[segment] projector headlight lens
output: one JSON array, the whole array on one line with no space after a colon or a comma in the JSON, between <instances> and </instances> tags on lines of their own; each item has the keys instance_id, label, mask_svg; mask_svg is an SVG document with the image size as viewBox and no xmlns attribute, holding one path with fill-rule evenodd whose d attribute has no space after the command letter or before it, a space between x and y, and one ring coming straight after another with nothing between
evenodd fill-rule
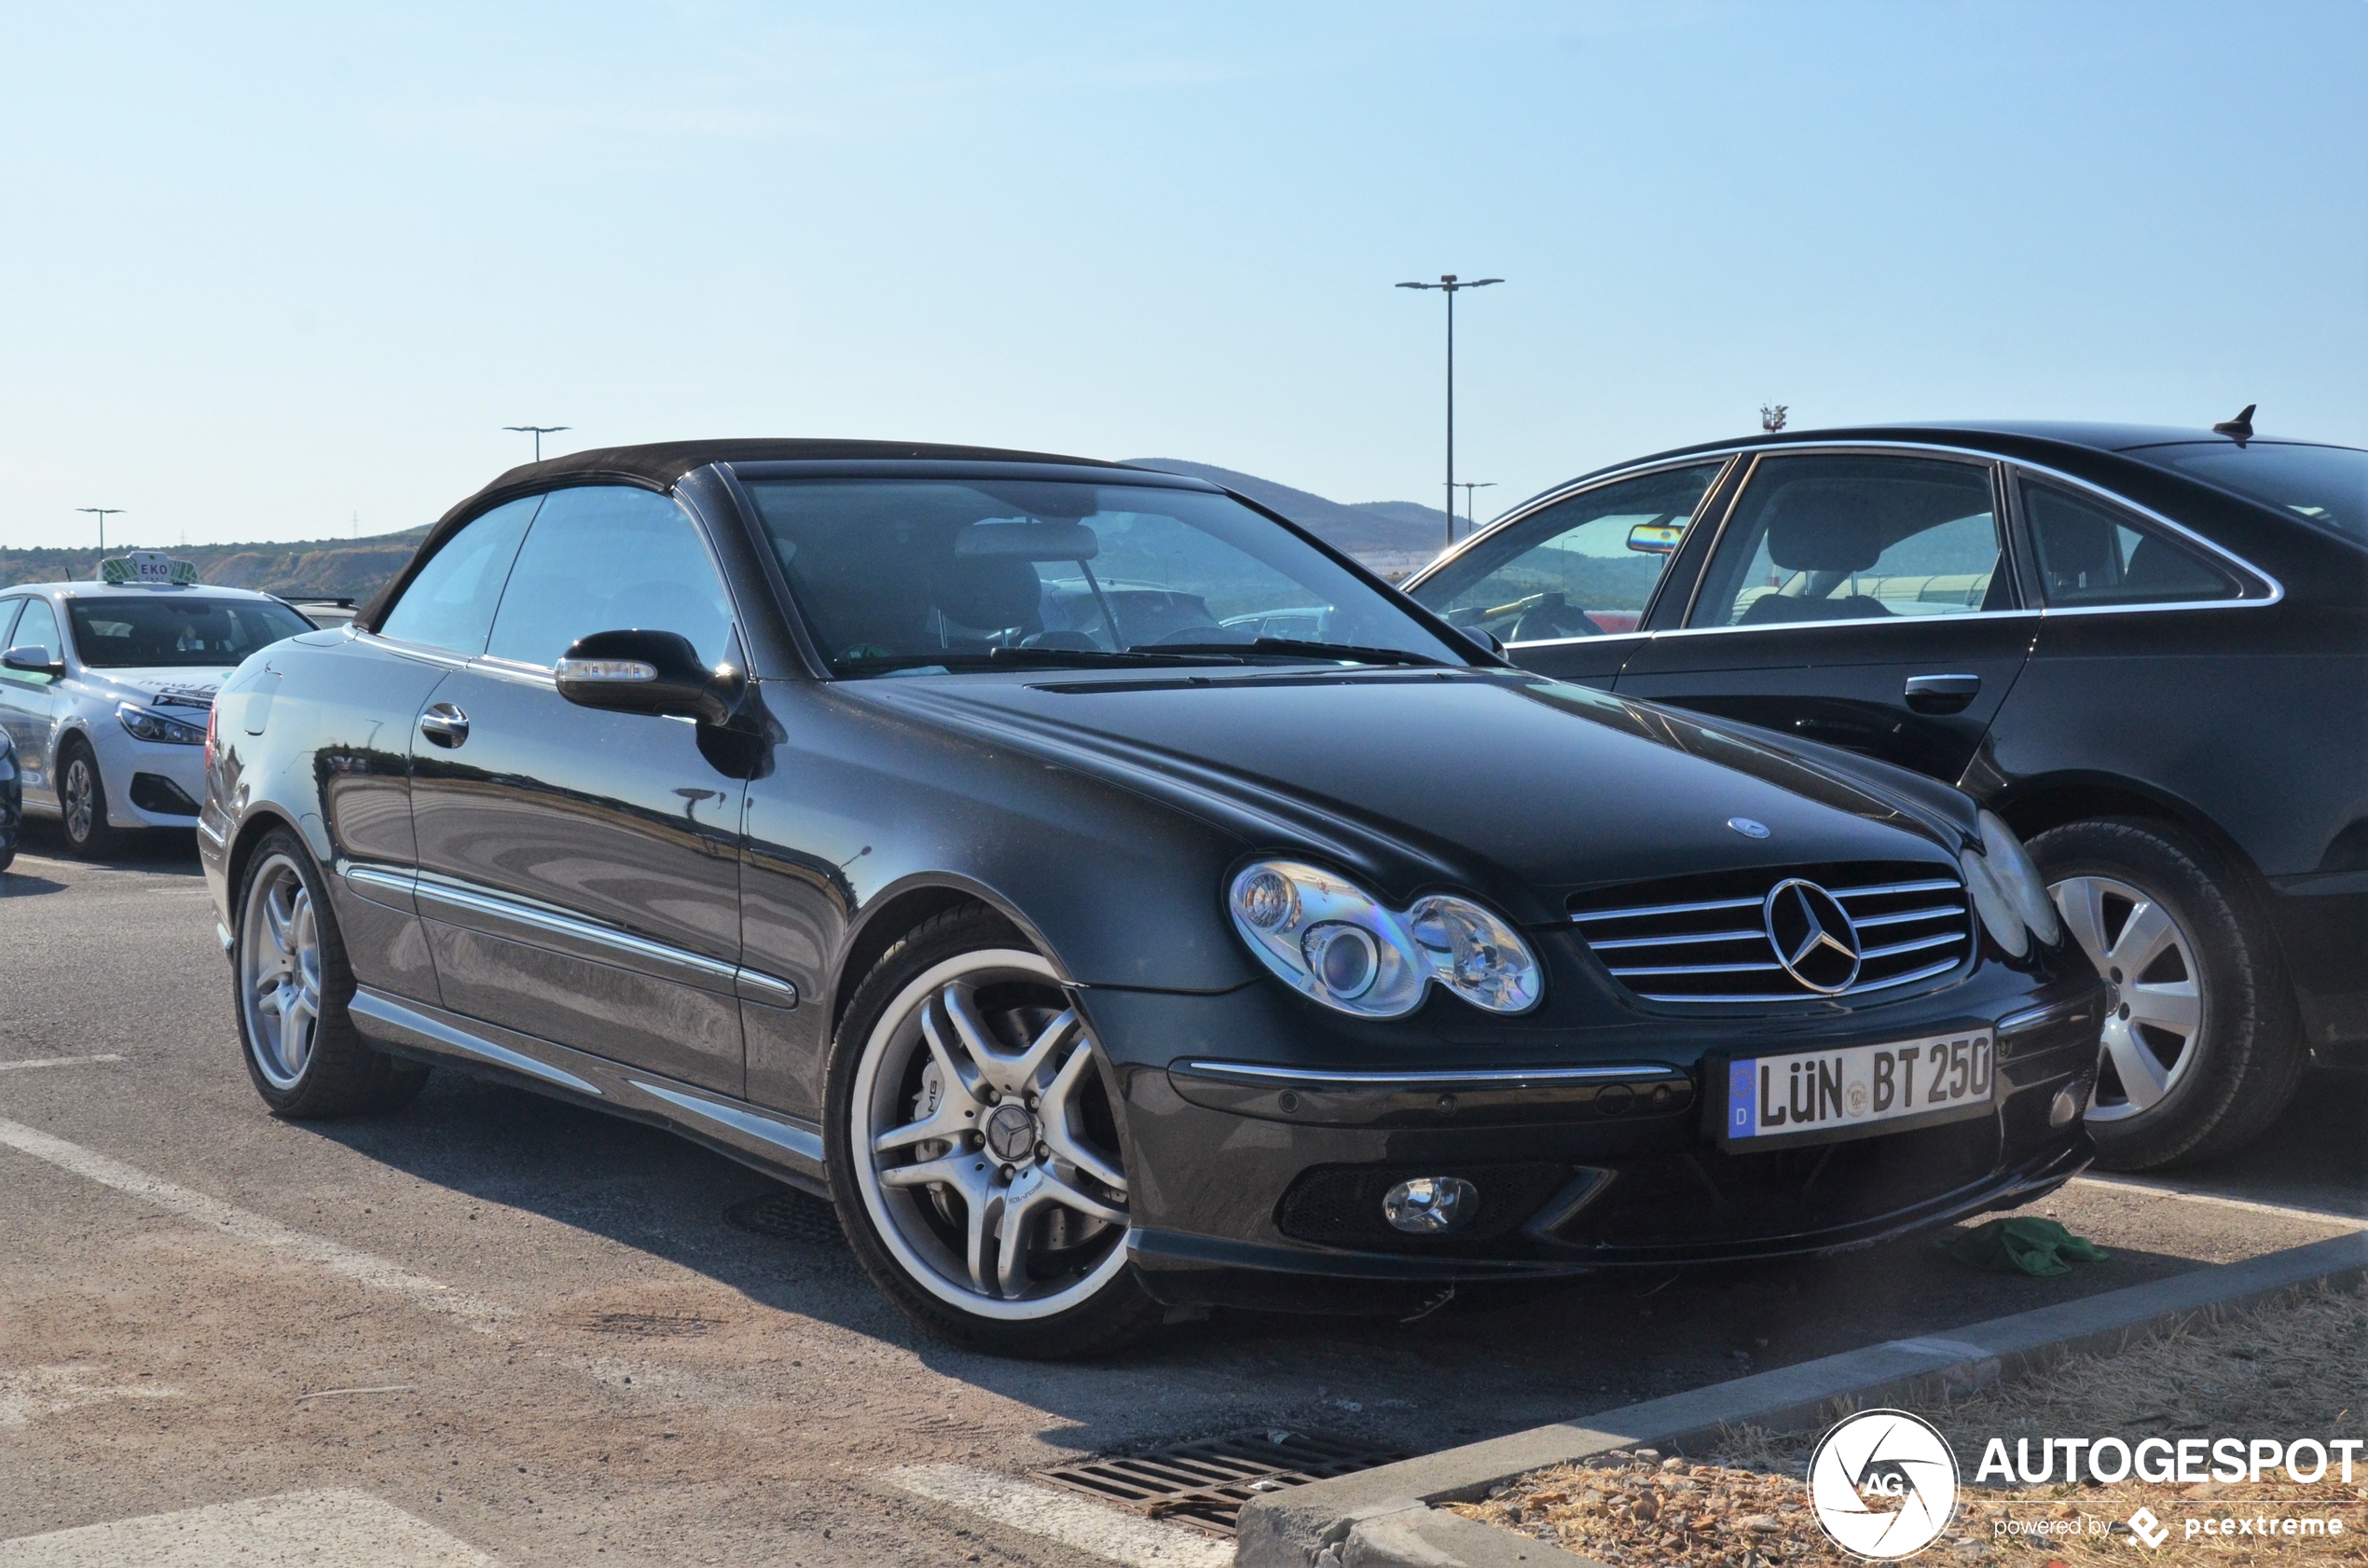
<instances>
[{"instance_id":1,"label":"projector headlight lens","mask_svg":"<svg viewBox=\"0 0 2368 1568\"><path fill-rule=\"evenodd\" d=\"M1397 1017L1414 1011L1434 980L1485 1011L1509 1014L1530 1011L1542 997L1542 973L1522 939L1508 923L1476 902L1450 896L1429 895L1400 914L1344 877L1302 863L1278 860L1251 864L1234 876L1229 891L1228 908L1244 941L1280 979L1325 1005L1362 1017Z\"/></svg>"}]
</instances>

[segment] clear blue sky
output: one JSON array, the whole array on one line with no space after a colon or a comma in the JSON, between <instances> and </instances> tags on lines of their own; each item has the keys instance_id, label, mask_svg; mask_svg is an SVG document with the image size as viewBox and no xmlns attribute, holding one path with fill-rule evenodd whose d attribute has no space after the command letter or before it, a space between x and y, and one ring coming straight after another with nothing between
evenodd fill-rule
<instances>
[{"instance_id":1,"label":"clear blue sky","mask_svg":"<svg viewBox=\"0 0 2368 1568\"><path fill-rule=\"evenodd\" d=\"M2256 400L2267 432L2368 442L2368 4L1723 5L757 6L15 7L10 13L0 144L0 543L87 542L92 503L127 507L115 533L162 543L383 531L424 521L528 451L505 423L571 424L551 449L702 434L872 435L1209 461L1349 500L1439 499L1440 301L1389 285L1446 271L1509 279L1459 307L1460 468L1497 507L1600 462L1754 428L1763 400L1789 402L1796 425L1988 414L2208 423Z\"/></svg>"}]
</instances>

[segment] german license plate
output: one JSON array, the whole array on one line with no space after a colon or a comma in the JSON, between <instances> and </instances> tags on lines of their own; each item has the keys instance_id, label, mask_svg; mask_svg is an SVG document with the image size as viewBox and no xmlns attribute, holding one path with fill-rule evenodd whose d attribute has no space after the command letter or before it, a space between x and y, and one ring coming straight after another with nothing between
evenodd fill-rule
<instances>
[{"instance_id":1,"label":"german license plate","mask_svg":"<svg viewBox=\"0 0 2368 1568\"><path fill-rule=\"evenodd\" d=\"M1978 1029L1911 1041L1733 1060L1730 1064L1724 1135L1728 1142L1767 1143L1818 1135L1845 1137L1882 1130L1886 1124L1914 1118L1939 1121L1992 1105L1995 1095L1995 1047L1991 1032Z\"/></svg>"}]
</instances>

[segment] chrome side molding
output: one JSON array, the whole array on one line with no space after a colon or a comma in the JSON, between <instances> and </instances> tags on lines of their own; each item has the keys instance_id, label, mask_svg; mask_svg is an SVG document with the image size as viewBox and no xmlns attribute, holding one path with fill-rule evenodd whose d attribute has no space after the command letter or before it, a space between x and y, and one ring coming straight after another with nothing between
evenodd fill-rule
<instances>
[{"instance_id":1,"label":"chrome side molding","mask_svg":"<svg viewBox=\"0 0 2368 1568\"><path fill-rule=\"evenodd\" d=\"M396 1037L399 1042L472 1057L590 1096L606 1098L599 1087L574 1074L432 1017L371 990L358 987L348 1004L349 1013Z\"/></svg>"}]
</instances>

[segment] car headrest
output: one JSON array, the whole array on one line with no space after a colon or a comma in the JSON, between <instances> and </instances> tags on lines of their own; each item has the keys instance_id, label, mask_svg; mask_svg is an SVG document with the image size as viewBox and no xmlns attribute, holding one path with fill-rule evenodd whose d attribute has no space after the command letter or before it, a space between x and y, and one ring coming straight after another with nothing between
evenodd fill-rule
<instances>
[{"instance_id":1,"label":"car headrest","mask_svg":"<svg viewBox=\"0 0 2368 1568\"><path fill-rule=\"evenodd\" d=\"M959 626L977 630L997 630L1016 626L1037 626L1041 606L1041 582L1027 559L1015 557L958 557L940 564L931 582L932 601L944 617Z\"/></svg>"},{"instance_id":2,"label":"car headrest","mask_svg":"<svg viewBox=\"0 0 2368 1568\"><path fill-rule=\"evenodd\" d=\"M1872 567L1880 556L1884 543L1881 510L1862 485L1808 480L1787 485L1777 498L1765 542L1772 563L1784 571L1863 571Z\"/></svg>"}]
</instances>

